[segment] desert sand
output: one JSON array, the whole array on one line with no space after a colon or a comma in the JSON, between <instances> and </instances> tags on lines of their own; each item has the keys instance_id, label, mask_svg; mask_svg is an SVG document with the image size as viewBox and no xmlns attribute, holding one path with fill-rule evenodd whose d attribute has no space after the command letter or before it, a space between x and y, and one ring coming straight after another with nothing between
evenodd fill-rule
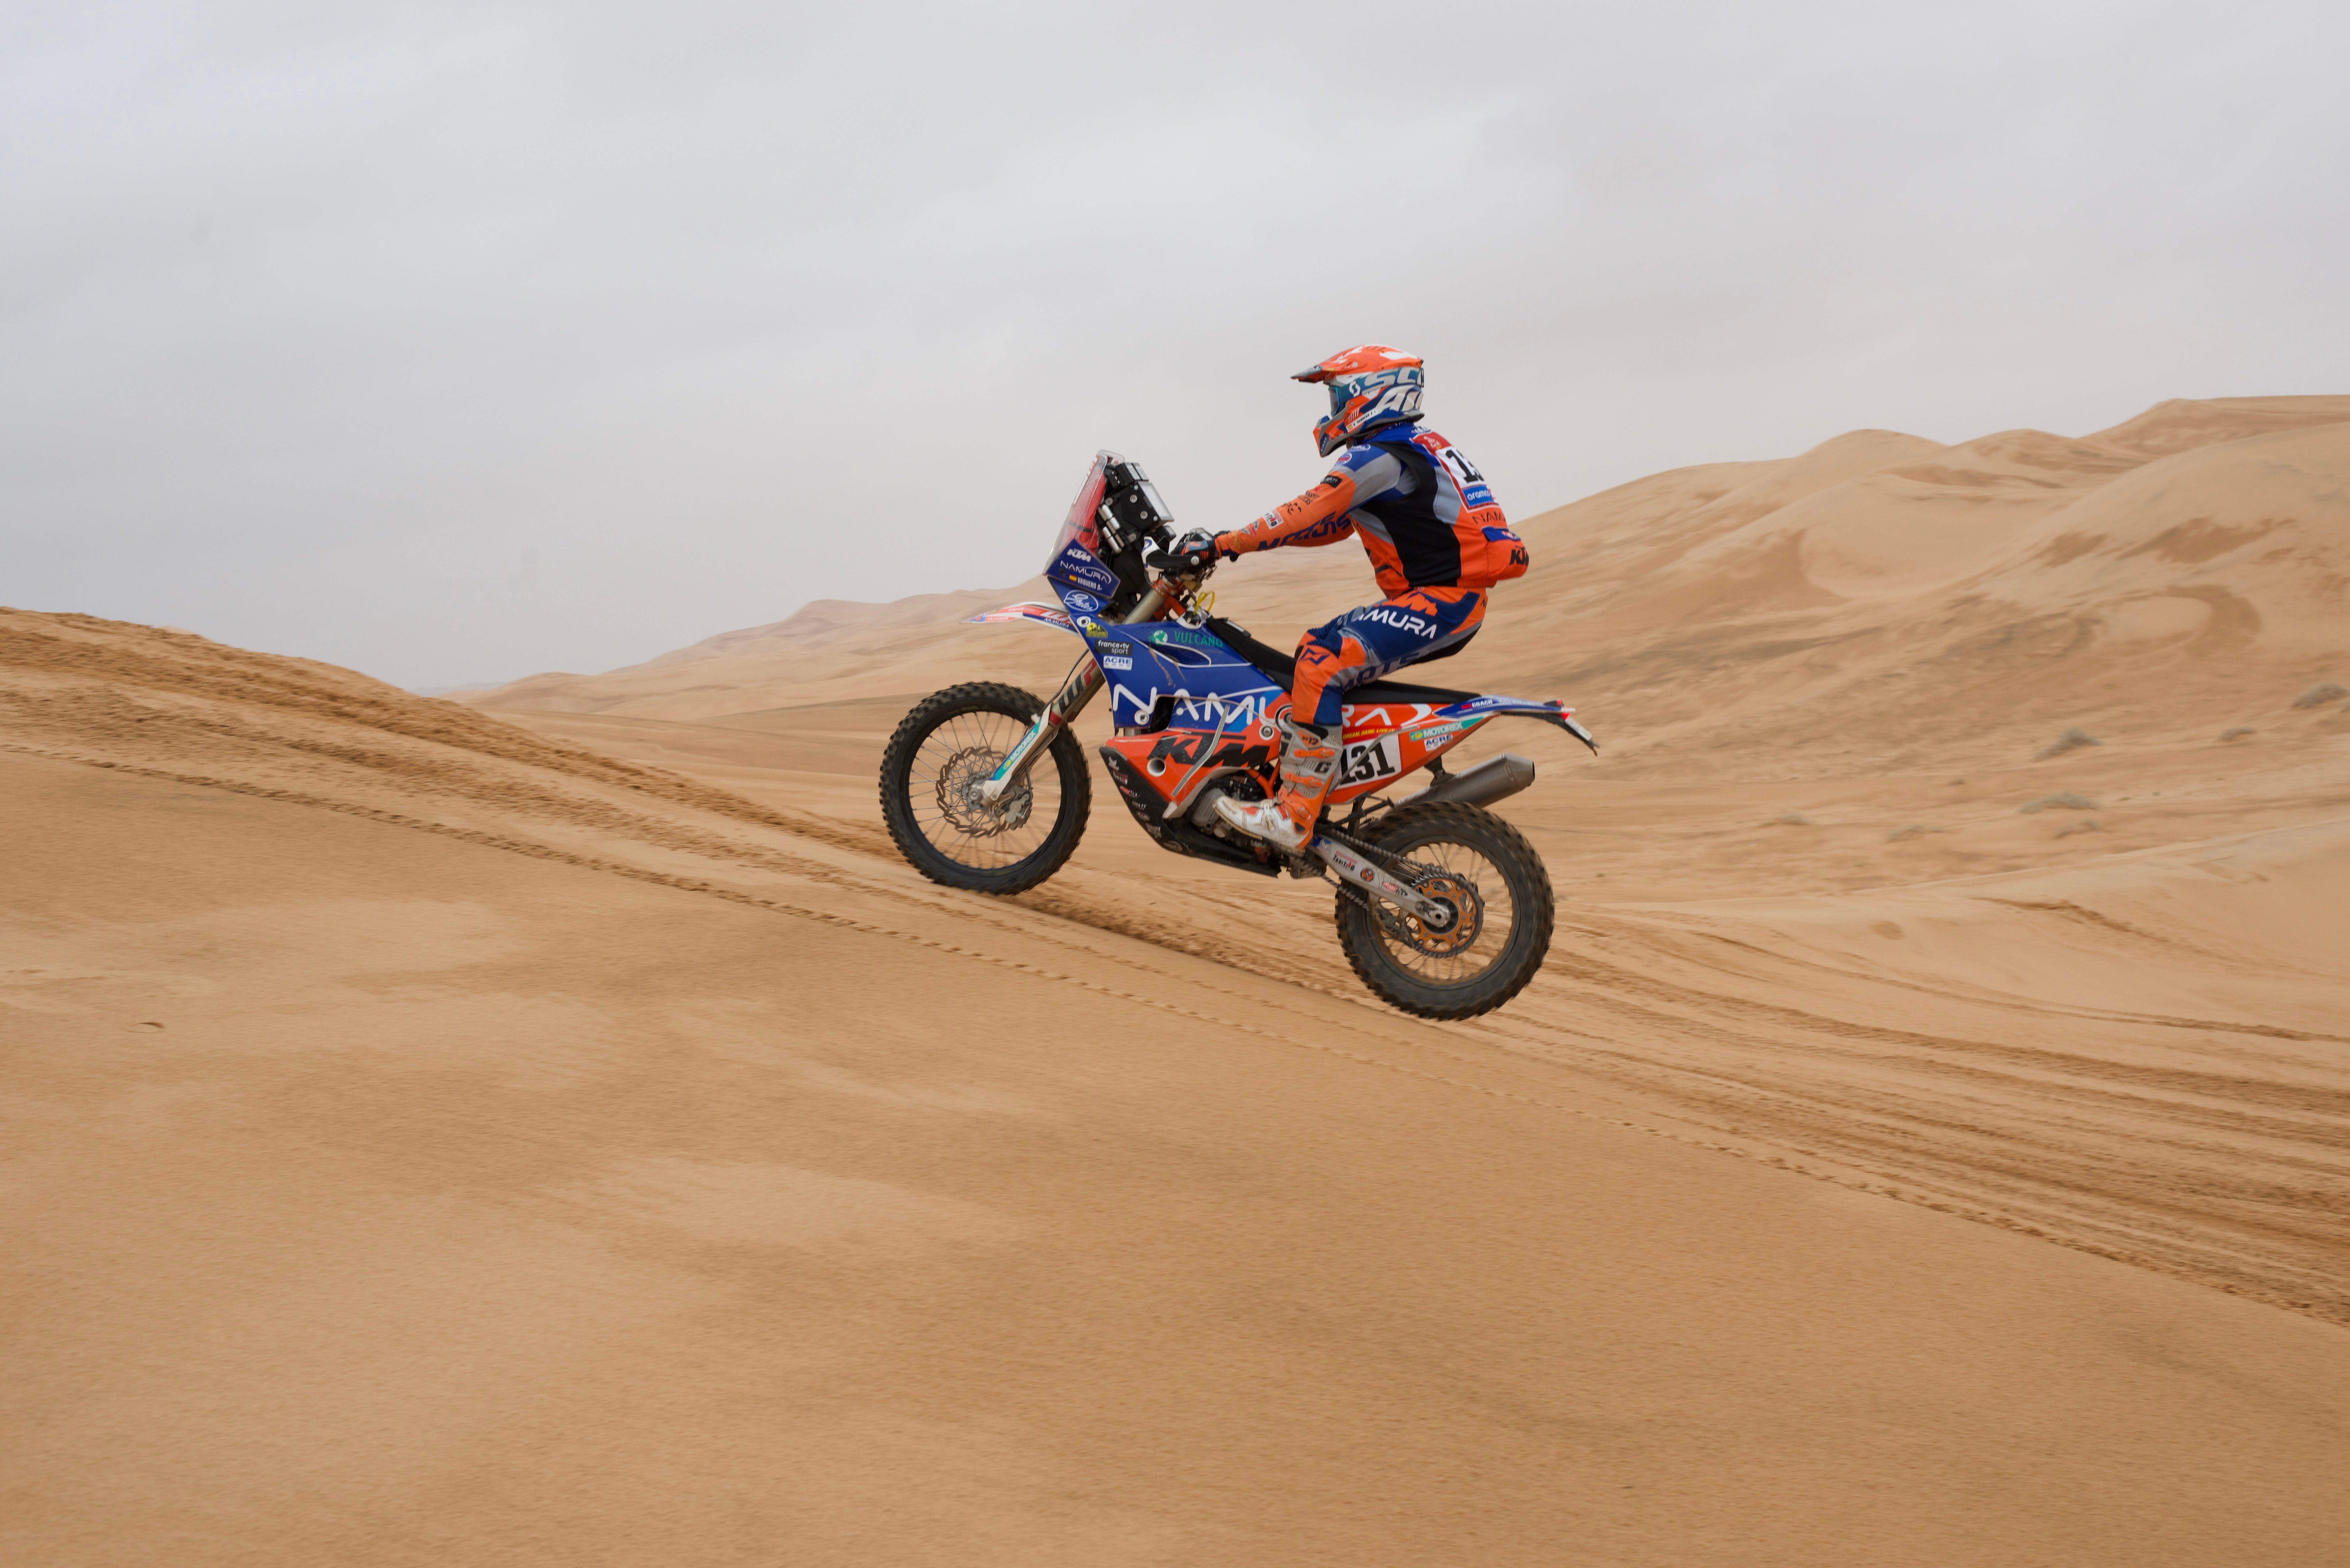
<instances>
[{"instance_id":1,"label":"desert sand","mask_svg":"<svg viewBox=\"0 0 2350 1568\"><path fill-rule=\"evenodd\" d=\"M1314 885L1270 885L1155 851L1103 788L1073 866L1011 901L934 888L893 857L872 800L879 742L921 692L964 679L1052 686L1077 647L1043 628L960 624L1012 589L809 609L605 676L542 675L458 703L157 628L0 610L0 1008L10 1377L0 1387L0 1558L36 1563L2350 1563L2350 397L2171 402L2090 437L2011 431L1957 446L1864 431L1786 460L1678 470L1522 522L1536 562L1443 682L1569 701L1602 739L1599 759L1533 725L1471 743L1535 756L1542 781L1502 807L1544 850L1563 900L1549 967L1515 1003L1472 1023L1430 1024L1382 1009L1347 973ZM1364 595L1352 546L1228 568L1219 607L1274 642ZM1006 544L1011 577L1050 535Z\"/></svg>"}]
</instances>

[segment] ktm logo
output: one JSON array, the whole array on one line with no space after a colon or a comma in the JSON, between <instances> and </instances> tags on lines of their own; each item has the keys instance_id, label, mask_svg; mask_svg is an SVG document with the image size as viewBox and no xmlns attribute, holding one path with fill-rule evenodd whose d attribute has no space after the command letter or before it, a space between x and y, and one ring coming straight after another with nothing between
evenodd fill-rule
<instances>
[{"instance_id":1,"label":"ktm logo","mask_svg":"<svg viewBox=\"0 0 2350 1568\"><path fill-rule=\"evenodd\" d=\"M1246 745L1237 741L1228 742L1209 756L1207 752L1216 737L1205 732L1189 732L1164 735L1155 742L1146 760L1149 762L1170 761L1188 767L1204 762L1209 766L1243 768L1260 773L1270 773L1273 766L1272 747L1264 744Z\"/></svg>"}]
</instances>

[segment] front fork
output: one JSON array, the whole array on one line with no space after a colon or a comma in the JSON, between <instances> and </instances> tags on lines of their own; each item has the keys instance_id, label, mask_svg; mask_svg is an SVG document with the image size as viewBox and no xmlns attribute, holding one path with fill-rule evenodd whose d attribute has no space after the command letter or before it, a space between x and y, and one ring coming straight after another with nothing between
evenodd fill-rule
<instances>
[{"instance_id":1,"label":"front fork","mask_svg":"<svg viewBox=\"0 0 2350 1568\"><path fill-rule=\"evenodd\" d=\"M1074 670L1032 726L1009 751L979 789L981 800L992 804L1025 776L1035 762L1103 687L1107 680L1088 645L1088 657ZM1161 618L1168 602L1164 588L1154 585L1118 625L1135 625Z\"/></svg>"}]
</instances>

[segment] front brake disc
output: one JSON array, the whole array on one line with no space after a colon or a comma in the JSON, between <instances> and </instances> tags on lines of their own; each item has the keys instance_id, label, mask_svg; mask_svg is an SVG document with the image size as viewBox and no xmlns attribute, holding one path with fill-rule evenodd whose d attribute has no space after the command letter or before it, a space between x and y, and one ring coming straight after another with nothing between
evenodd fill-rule
<instances>
[{"instance_id":1,"label":"front brake disc","mask_svg":"<svg viewBox=\"0 0 2350 1568\"><path fill-rule=\"evenodd\" d=\"M971 747L952 753L940 769L935 790L938 804L949 825L966 837L989 837L1017 829L1026 824L1034 806L1034 789L1024 777L1010 785L991 804L981 791L1003 760L1004 753L984 747Z\"/></svg>"}]
</instances>

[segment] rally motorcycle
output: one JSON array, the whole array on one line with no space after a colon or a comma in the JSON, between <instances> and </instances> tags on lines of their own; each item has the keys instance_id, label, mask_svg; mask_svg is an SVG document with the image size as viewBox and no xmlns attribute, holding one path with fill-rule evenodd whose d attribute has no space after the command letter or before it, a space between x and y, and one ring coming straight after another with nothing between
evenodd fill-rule
<instances>
[{"instance_id":1,"label":"rally motorcycle","mask_svg":"<svg viewBox=\"0 0 2350 1568\"><path fill-rule=\"evenodd\" d=\"M1167 554L1173 518L1141 467L1108 452L1098 452L1055 545L1045 572L1061 604L1022 603L972 618L978 622L1031 619L1081 636L1087 649L1049 703L1008 684L951 686L917 703L892 733L880 768L879 800L891 837L917 871L945 886L1010 896L1050 878L1076 849L1090 811L1088 766L1070 723L1106 684L1111 691L1112 735L1098 753L1136 821L1162 848L1258 874L1334 879L1339 941L1358 978L1379 997L1406 1012L1436 1019L1471 1018L1504 1004L1530 981L1547 956L1555 898L1545 867L1523 835L1485 808L1533 784L1533 762L1506 754L1448 774L1440 756L1494 718L1529 717L1566 731L1596 753L1593 738L1561 704L1378 680L1347 692L1338 773L1316 833L1295 856L1232 830L1213 809L1219 797L1262 802L1275 792L1279 718L1293 681L1294 659L1212 613L1200 588L1211 570L1182 571ZM1382 794L1424 767L1431 782L1401 798Z\"/></svg>"}]
</instances>

